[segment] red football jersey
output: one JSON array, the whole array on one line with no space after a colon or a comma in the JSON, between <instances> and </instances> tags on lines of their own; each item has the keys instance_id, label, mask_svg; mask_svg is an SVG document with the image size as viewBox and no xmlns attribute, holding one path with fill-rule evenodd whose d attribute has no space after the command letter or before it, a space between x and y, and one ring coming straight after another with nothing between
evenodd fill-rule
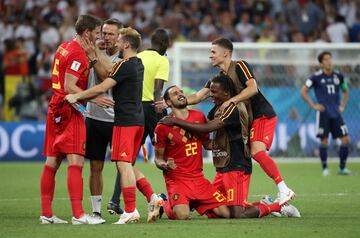
<instances>
[{"instance_id":1,"label":"red football jersey","mask_svg":"<svg viewBox=\"0 0 360 238\"><path fill-rule=\"evenodd\" d=\"M155 130L155 148L165 148L164 155L164 159L173 158L177 167L174 170L166 171L164 173L165 178L174 178L191 179L203 176L202 141L209 139L209 134L198 135L192 134L176 126L169 126L162 124L158 124ZM205 116L202 112L194 110L189 110L189 115L186 121L198 123L206 123L207 120Z\"/></svg>"},{"instance_id":2,"label":"red football jersey","mask_svg":"<svg viewBox=\"0 0 360 238\"><path fill-rule=\"evenodd\" d=\"M80 88L84 90L86 89L88 84L89 68L89 62L85 52L77 42L73 40L66 42L62 43L58 48L54 56L52 74L52 89L53 87L55 97L53 97L52 101L55 100L55 103L63 98L67 94L64 89L65 72L71 74L79 78L76 85Z\"/></svg>"}]
</instances>

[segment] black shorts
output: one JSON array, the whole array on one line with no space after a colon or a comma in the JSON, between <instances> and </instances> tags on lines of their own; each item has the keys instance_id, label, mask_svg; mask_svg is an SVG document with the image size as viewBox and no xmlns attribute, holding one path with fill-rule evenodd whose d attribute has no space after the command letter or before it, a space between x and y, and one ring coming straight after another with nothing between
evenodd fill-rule
<instances>
[{"instance_id":1,"label":"black shorts","mask_svg":"<svg viewBox=\"0 0 360 238\"><path fill-rule=\"evenodd\" d=\"M92 160L100 160L105 161L106 152L108 145L111 145L113 126L114 123L110 122L105 122L89 118L86 118L86 152L85 158Z\"/></svg>"},{"instance_id":2,"label":"black shorts","mask_svg":"<svg viewBox=\"0 0 360 238\"><path fill-rule=\"evenodd\" d=\"M146 102L142 102L144 112L145 122L144 133L141 144L144 144L147 136L149 135L152 142L153 145L154 131L156 126L158 122L162 117L166 115L166 110L165 110L161 113L156 113L155 110L154 103L153 101L150 101Z\"/></svg>"},{"instance_id":3,"label":"black shorts","mask_svg":"<svg viewBox=\"0 0 360 238\"><path fill-rule=\"evenodd\" d=\"M348 129L344 122L342 117L341 116L334 118L329 117L326 113L323 113L317 112L316 116L317 136L317 137L322 138L328 138L330 132L333 138L340 138L348 135Z\"/></svg>"}]
</instances>

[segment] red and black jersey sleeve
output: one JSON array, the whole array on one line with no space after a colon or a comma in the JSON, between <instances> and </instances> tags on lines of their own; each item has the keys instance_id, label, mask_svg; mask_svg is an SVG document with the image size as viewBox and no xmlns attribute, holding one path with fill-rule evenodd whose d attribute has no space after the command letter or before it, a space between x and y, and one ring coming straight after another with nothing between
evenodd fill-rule
<instances>
[{"instance_id":1,"label":"red and black jersey sleeve","mask_svg":"<svg viewBox=\"0 0 360 238\"><path fill-rule=\"evenodd\" d=\"M122 60L118 62L113 66L111 73L110 72L109 77L113 79L118 83L120 83L123 79L127 78L132 71L127 69L129 68L128 67L127 60Z\"/></svg>"},{"instance_id":2,"label":"red and black jersey sleeve","mask_svg":"<svg viewBox=\"0 0 360 238\"><path fill-rule=\"evenodd\" d=\"M241 61L237 61L236 70L236 72L241 83L245 86L247 81L253 78L255 79L254 75L251 69L246 61L240 60Z\"/></svg>"}]
</instances>

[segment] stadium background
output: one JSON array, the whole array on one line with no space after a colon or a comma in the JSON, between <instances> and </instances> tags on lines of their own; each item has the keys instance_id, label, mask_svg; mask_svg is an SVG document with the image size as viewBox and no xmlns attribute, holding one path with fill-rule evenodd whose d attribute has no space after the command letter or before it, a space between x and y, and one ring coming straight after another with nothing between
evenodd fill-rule
<instances>
[{"instance_id":1,"label":"stadium background","mask_svg":"<svg viewBox=\"0 0 360 238\"><path fill-rule=\"evenodd\" d=\"M279 119L274 145L271 152L276 157L316 157L318 153L315 135L315 114L300 97L299 90L306 78L317 69L316 54L325 49L333 52L335 67L344 73L350 88L350 97L344 116L349 129L352 142L351 157L359 156L360 151L359 104L360 95L359 64L360 46L355 43L360 41L360 15L358 11L359 1L334 0L330 1L284 0L184 1L147 0L143 1L73 0L6 0L0 2L0 108L0 161L25 160L43 160L41 154L47 105L51 92L50 86L52 56L59 42L71 39L74 35L74 22L79 14L89 13L104 19L113 17L141 31L143 39L143 48L148 48L150 33L159 26L169 30L173 44L168 53L171 64L170 85L175 83L183 86L189 94L201 88L205 82L218 72L209 63L208 55L211 41L220 36L228 37L235 42L234 59L241 58L247 60L252 67L261 89L276 109ZM206 112L211 108L211 102L204 102L197 107ZM337 143L333 141L330 152L330 156L336 156Z\"/></svg>"},{"instance_id":2,"label":"stadium background","mask_svg":"<svg viewBox=\"0 0 360 238\"><path fill-rule=\"evenodd\" d=\"M312 238L347 237L358 237L360 212L358 175L360 171L360 163L353 157L359 157L359 63L360 21L356 14L359 8L359 0L230 0L226 1L206 0L147 0L141 1L131 0L0 0L0 216L0 237L80 237L85 235L95 237L183 237L287 237L291 236ZM145 48L149 47L149 35L157 27L164 27L170 31L173 44L168 53L171 64L171 83L181 84L189 93L200 88L217 70L211 67L208 59L210 42L219 36L228 37L235 42L234 58L244 58L250 63L259 82L261 89L274 106L280 118L272 153L288 185L297 192L297 198L292 202L300 211L303 218L293 219L268 217L263 219L230 220L226 219L207 219L193 214L192 220L184 222L163 219L153 224L146 224L147 205L142 195L137 193L138 209L142 216L139 224L119 227L110 224L118 219L104 211L102 215L107 221L106 225L76 227L68 225L52 226L40 226L38 219L40 211L39 181L43 163L26 162L35 160L45 161L41 155L47 105L50 94L51 61L53 53L60 41L72 39L74 33L73 24L79 14L93 14L102 18L115 17L141 31ZM335 66L345 74L350 86L350 98L344 117L349 126L352 139L352 148L349 166L355 176L337 176L337 159L330 160L331 176L322 177L319 162L316 156L317 142L314 137L314 112L300 99L299 90L308 74L317 68L316 54L323 49L330 49L334 54ZM67 168L64 164L57 173L54 206L56 215L69 221L71 217L66 182ZM275 185L255 162L251 180L249 201L259 200L265 193L275 196ZM155 191L165 191L163 178L153 164L138 163L139 168L146 174ZM113 189L114 175L114 165L108 162L104 169L104 209ZM91 212L88 187L89 163L83 169L84 187L84 209ZM204 164L204 175L211 180L215 172L212 164ZM208 111L211 101L200 105L201 110ZM336 143L331 148L331 157L336 155ZM298 160L290 159L294 156L304 158ZM248 18L251 24L245 24Z\"/></svg>"}]
</instances>

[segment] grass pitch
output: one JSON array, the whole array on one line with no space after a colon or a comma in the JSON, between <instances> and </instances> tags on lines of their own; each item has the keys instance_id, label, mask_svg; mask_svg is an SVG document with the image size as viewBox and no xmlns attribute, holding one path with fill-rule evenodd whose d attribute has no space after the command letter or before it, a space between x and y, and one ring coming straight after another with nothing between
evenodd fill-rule
<instances>
[{"instance_id":1,"label":"grass pitch","mask_svg":"<svg viewBox=\"0 0 360 238\"><path fill-rule=\"evenodd\" d=\"M106 163L104 171L103 216L108 222L103 225L90 226L54 225L40 225L38 220L40 213L40 200L39 181L43 163L0 163L0 237L42 237L46 238L65 237L69 238L92 237L104 238L109 237L195 237L272 237L277 238L288 237L327 237L359 237L360 229L360 163L352 163L350 159L348 167L354 172L354 176L337 176L337 162L330 164L331 175L327 177L322 177L319 163L278 163L286 182L298 195L292 203L301 211L302 218L276 218L271 216L260 219L208 219L194 214L191 221L171 221L165 218L150 224L146 224L146 199L138 192L137 207L142 217L138 224L124 225L112 225L111 223L118 220L118 216L110 216L106 211L106 205L112 193L115 175L115 168L113 163ZM53 208L56 215L69 221L71 220L71 212L66 185L66 163L64 163L56 175L56 188ZM273 183L255 163L251 184L249 202L259 200L262 195L269 194L275 197L277 189ZM165 188L161 172L152 164L140 164L136 165L144 172L156 192L164 192ZM84 183L84 207L87 212L91 211L88 186L89 164L87 163L83 171ZM205 177L212 179L215 171L210 163L204 166Z\"/></svg>"}]
</instances>

